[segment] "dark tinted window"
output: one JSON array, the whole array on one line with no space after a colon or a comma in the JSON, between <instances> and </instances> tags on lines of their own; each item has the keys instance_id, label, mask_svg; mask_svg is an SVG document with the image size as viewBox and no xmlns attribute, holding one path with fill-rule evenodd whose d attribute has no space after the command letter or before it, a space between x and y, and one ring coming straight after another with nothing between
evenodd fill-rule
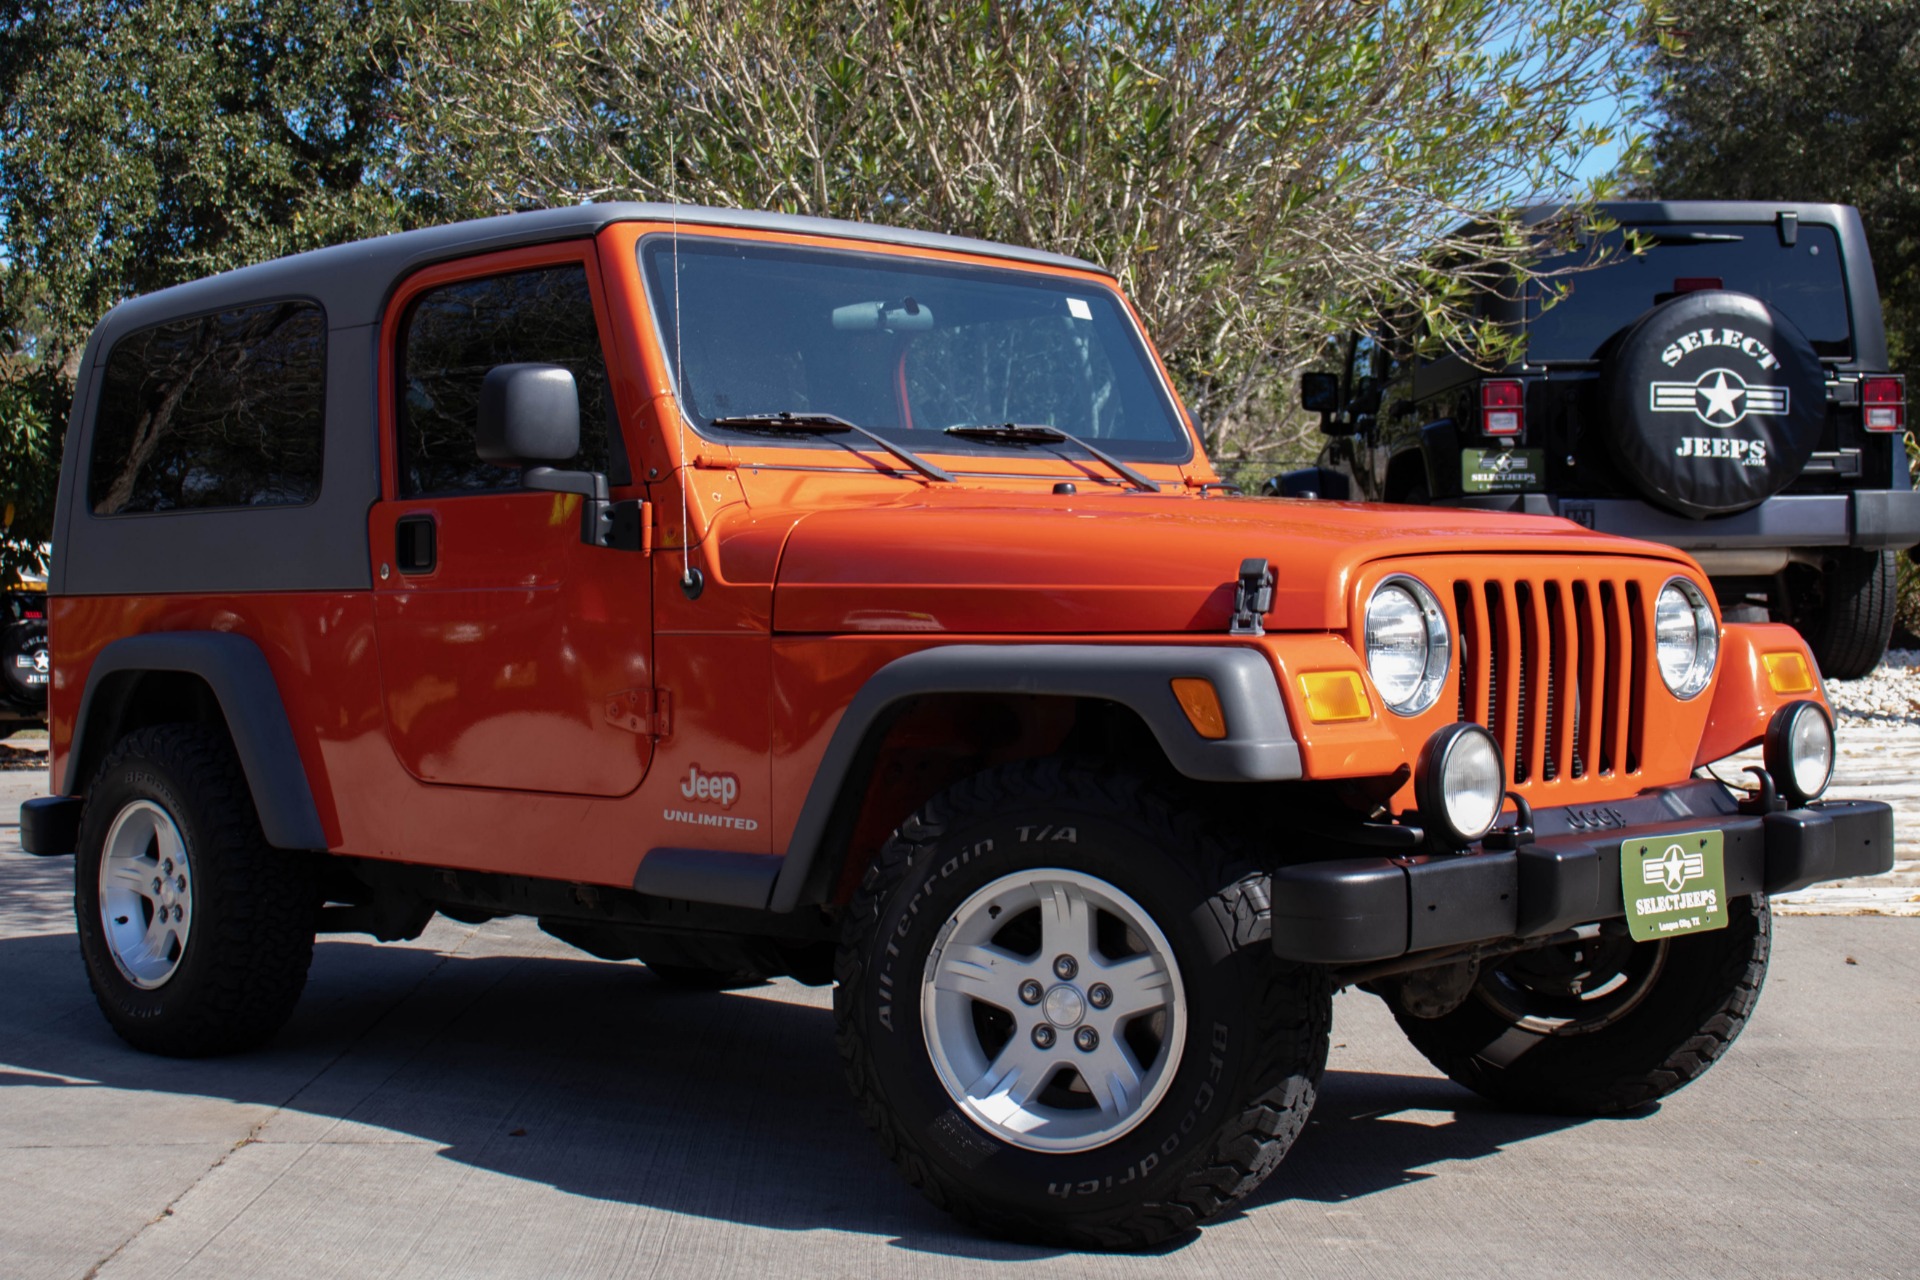
<instances>
[{"instance_id":1,"label":"dark tinted window","mask_svg":"<svg viewBox=\"0 0 1920 1280\"><path fill-rule=\"evenodd\" d=\"M1012 423L1051 425L1134 459L1185 459L1191 443L1130 318L1116 296L1095 284L1043 274L865 253L682 238L650 237L642 252L656 316L678 370L682 404L701 428L725 437L729 431L711 426L716 417L785 412L832 413L919 450L992 453L996 448L941 435L946 426Z\"/></svg>"},{"instance_id":2,"label":"dark tinted window","mask_svg":"<svg viewBox=\"0 0 1920 1280\"><path fill-rule=\"evenodd\" d=\"M480 388L487 371L500 364L531 362L563 366L573 373L580 396L582 450L566 468L607 472L611 416L606 371L584 266L574 264L459 282L422 294L411 306L404 329L402 360L404 377L399 408L401 492L408 495L511 489L518 486L519 469L480 460L474 443Z\"/></svg>"},{"instance_id":3,"label":"dark tinted window","mask_svg":"<svg viewBox=\"0 0 1920 1280\"><path fill-rule=\"evenodd\" d=\"M1602 344L1658 302L1687 289L1720 287L1754 296L1772 305L1799 327L1822 357L1844 358L1852 354L1843 267L1836 233L1829 226L1801 225L1795 246L1783 246L1775 226L1712 225L1637 227L1637 236L1654 242L1639 255L1624 252L1620 231L1604 239L1598 248L1608 257L1602 266L1565 276L1569 296L1543 310L1537 295L1528 299L1528 358L1537 361L1594 359ZM1565 266L1568 259L1543 262L1543 271Z\"/></svg>"},{"instance_id":4,"label":"dark tinted window","mask_svg":"<svg viewBox=\"0 0 1920 1280\"><path fill-rule=\"evenodd\" d=\"M88 495L95 514L111 515L183 509L291 505L312 501L321 486L327 327L320 307L308 302L283 302L227 311L141 330L116 342L106 364L92 443Z\"/></svg>"}]
</instances>

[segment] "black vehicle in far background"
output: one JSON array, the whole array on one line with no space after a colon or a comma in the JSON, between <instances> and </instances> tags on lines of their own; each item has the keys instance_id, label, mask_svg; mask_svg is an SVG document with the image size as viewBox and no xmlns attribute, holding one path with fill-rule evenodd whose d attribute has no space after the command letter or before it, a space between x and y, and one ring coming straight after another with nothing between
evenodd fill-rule
<instances>
[{"instance_id":1,"label":"black vehicle in far background","mask_svg":"<svg viewBox=\"0 0 1920 1280\"><path fill-rule=\"evenodd\" d=\"M19 730L45 727L50 673L45 578L35 575L8 585L0 597L0 710L0 740L11 736Z\"/></svg>"},{"instance_id":2,"label":"black vehicle in far background","mask_svg":"<svg viewBox=\"0 0 1920 1280\"><path fill-rule=\"evenodd\" d=\"M1345 372L1303 375L1302 405L1320 412L1327 441L1316 466L1273 477L1266 493L1558 514L1590 527L1687 549L1708 570L1729 621L1789 621L1805 635L1827 676L1864 676L1884 654L1895 618L1897 550L1920 543L1920 497L1908 480L1905 378L1890 371L1879 298L1862 224L1854 208L1839 205L1738 202L1620 203L1600 206L1620 227L1539 265L1548 282L1486 291L1475 301L1478 318L1524 336L1524 356L1492 371L1452 354L1415 359L1403 340L1364 335L1349 341ZM1536 225L1557 210L1544 206L1528 215Z\"/></svg>"}]
</instances>

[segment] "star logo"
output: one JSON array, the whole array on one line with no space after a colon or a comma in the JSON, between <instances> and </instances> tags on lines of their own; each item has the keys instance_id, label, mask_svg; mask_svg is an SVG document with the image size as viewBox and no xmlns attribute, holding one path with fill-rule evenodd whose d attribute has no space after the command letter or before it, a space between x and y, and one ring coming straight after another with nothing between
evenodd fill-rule
<instances>
[{"instance_id":1,"label":"star logo","mask_svg":"<svg viewBox=\"0 0 1920 1280\"><path fill-rule=\"evenodd\" d=\"M1660 884L1670 893L1677 893L1689 881L1700 878L1705 874L1704 856L1698 852L1689 854L1680 844L1675 843L1668 846L1660 858L1647 860L1643 865L1644 883L1651 885Z\"/></svg>"},{"instance_id":2,"label":"star logo","mask_svg":"<svg viewBox=\"0 0 1920 1280\"><path fill-rule=\"evenodd\" d=\"M1655 412L1690 412L1705 424L1718 428L1730 427L1751 416L1783 416L1788 413L1789 391L1784 387L1747 384L1736 372L1723 368L1707 370L1693 382L1653 382L1650 389L1650 407Z\"/></svg>"}]
</instances>

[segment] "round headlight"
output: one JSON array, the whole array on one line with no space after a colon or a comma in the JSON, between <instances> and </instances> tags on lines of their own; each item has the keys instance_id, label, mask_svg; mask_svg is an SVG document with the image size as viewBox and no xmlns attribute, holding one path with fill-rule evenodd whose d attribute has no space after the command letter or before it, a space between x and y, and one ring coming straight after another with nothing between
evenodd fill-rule
<instances>
[{"instance_id":1,"label":"round headlight","mask_svg":"<svg viewBox=\"0 0 1920 1280\"><path fill-rule=\"evenodd\" d=\"M1410 577L1398 574L1383 581L1373 592L1366 607L1365 640L1369 674L1389 709L1400 716L1416 715L1433 707L1444 687L1450 660L1451 641L1447 623L1436 598L1425 585Z\"/></svg>"},{"instance_id":2,"label":"round headlight","mask_svg":"<svg viewBox=\"0 0 1920 1280\"><path fill-rule=\"evenodd\" d=\"M1471 722L1459 722L1436 731L1424 745L1415 779L1416 803L1423 821L1452 847L1466 846L1484 837L1498 819L1505 793L1505 771L1497 742L1488 730Z\"/></svg>"},{"instance_id":3,"label":"round headlight","mask_svg":"<svg viewBox=\"0 0 1920 1280\"><path fill-rule=\"evenodd\" d=\"M1809 700L1791 703L1777 711L1769 722L1763 752L1766 769L1790 804L1799 808L1821 796L1830 784L1835 757L1834 731L1828 715L1820 704Z\"/></svg>"},{"instance_id":4,"label":"round headlight","mask_svg":"<svg viewBox=\"0 0 1920 1280\"><path fill-rule=\"evenodd\" d=\"M1689 579L1675 578L1663 585L1655 605L1655 643L1657 664L1668 688L1677 698L1690 699L1707 687L1717 661L1718 634L1712 610L1703 593Z\"/></svg>"}]
</instances>

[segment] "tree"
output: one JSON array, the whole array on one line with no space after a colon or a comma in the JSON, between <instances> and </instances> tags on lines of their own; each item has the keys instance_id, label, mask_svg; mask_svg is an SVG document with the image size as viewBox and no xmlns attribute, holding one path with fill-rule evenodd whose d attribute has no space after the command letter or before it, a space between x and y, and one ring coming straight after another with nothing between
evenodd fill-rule
<instances>
[{"instance_id":1,"label":"tree","mask_svg":"<svg viewBox=\"0 0 1920 1280\"><path fill-rule=\"evenodd\" d=\"M1652 192L1662 197L1844 202L1858 206L1868 231L1896 369L1920 357L1920 0L1830 0L1813 6L1793 0L1692 0L1671 28L1652 69L1663 78L1655 101L1665 117L1653 140Z\"/></svg>"},{"instance_id":2,"label":"tree","mask_svg":"<svg viewBox=\"0 0 1920 1280\"><path fill-rule=\"evenodd\" d=\"M670 199L870 220L1013 241L1085 256L1112 268L1142 308L1218 461L1273 456L1285 448L1292 377L1331 332L1391 309L1421 320L1443 342L1497 345L1464 308L1466 264L1524 264L1536 247L1512 229L1512 206L1533 192L1565 190L1580 157L1613 138L1619 121L1574 122L1601 102L1636 103L1639 5L1628 0L1566 0L1531 8L1497 0L1190 0L933 0L473 0L418 21L404 109L417 181L472 215L606 198ZM1454 228L1506 211L1470 238Z\"/></svg>"},{"instance_id":3,"label":"tree","mask_svg":"<svg viewBox=\"0 0 1920 1280\"><path fill-rule=\"evenodd\" d=\"M398 140L390 101L404 37L403 14L385 0L0 0L0 353L0 500L14 511L14 523L0 549L0 573L9 572L52 533L52 490L80 346L100 315L125 298L261 259L400 227L434 215L431 203L397 185Z\"/></svg>"}]
</instances>

